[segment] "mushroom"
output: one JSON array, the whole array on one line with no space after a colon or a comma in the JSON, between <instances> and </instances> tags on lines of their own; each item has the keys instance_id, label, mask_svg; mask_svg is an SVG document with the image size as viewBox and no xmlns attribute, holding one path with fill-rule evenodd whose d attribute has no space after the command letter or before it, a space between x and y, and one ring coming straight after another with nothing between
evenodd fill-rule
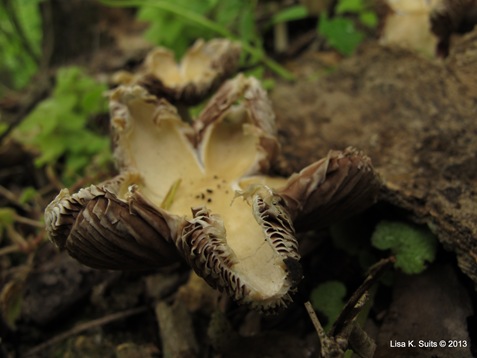
<instances>
[{"instance_id":1,"label":"mushroom","mask_svg":"<svg viewBox=\"0 0 477 358\"><path fill-rule=\"evenodd\" d=\"M121 71L116 77L116 81L123 84L138 84L145 87L152 94L166 98L175 104L188 105L197 104L204 98L212 93L222 82L236 71L240 52L240 44L224 39L214 39L207 42L199 39L194 44L186 53L180 63L176 63L174 53L167 48L159 47L153 50L148 54L140 71L136 74Z\"/></svg>"},{"instance_id":2,"label":"mushroom","mask_svg":"<svg viewBox=\"0 0 477 358\"><path fill-rule=\"evenodd\" d=\"M368 157L351 147L343 151L332 151L323 159L286 178L269 175L279 150L273 112L266 93L257 80L240 74L222 85L192 125L183 121L175 107L166 100L137 85L120 86L110 94L110 106L115 152L120 174L109 181L82 189L72 195L64 188L45 210L46 227L52 241L81 262L93 267L111 269L139 269L164 267L182 259L211 286L224 292L237 301L264 311L272 311L286 306L302 277L295 227L302 229L328 224L331 219L362 210L374 202L380 183Z\"/></svg>"}]
</instances>

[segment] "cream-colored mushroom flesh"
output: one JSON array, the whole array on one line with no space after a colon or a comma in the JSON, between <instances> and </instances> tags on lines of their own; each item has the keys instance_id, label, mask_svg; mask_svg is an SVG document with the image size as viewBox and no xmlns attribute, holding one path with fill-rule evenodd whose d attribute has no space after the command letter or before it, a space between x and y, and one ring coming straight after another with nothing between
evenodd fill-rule
<instances>
[{"instance_id":1,"label":"cream-colored mushroom flesh","mask_svg":"<svg viewBox=\"0 0 477 358\"><path fill-rule=\"evenodd\" d=\"M210 64L210 57L200 51L201 47L203 47L203 43L199 43L200 47L195 46L195 49L191 49L185 57L182 63L178 65L175 60L173 52L167 50L162 48L157 49L149 54L146 60L146 64L147 68L151 69L151 74L171 87L178 87L188 82L192 83L205 82L210 81L213 74L209 68Z\"/></svg>"},{"instance_id":2,"label":"cream-colored mushroom flesh","mask_svg":"<svg viewBox=\"0 0 477 358\"><path fill-rule=\"evenodd\" d=\"M240 102L232 105L222 116L205 128L200 142L196 148L190 139L193 134L189 125L182 122L173 106L148 94L141 87L120 87L111 94L112 121L117 137L116 154L122 167L140 174L140 182L136 183L140 191L154 204L175 215L193 220L192 208L205 207L222 222L225 234L223 239L231 252L231 269L248 291L246 301L265 301L279 298L288 292L291 286L284 258L271 243L270 230L263 222L264 217L255 206L261 203L268 210L273 210L286 217L273 192L266 184L270 183L284 185L287 180L279 178L269 178L263 175L256 175L257 163L265 157L260 145L261 129L251 123L246 107ZM287 230L280 228L279 235L293 235L291 223L286 221Z\"/></svg>"}]
</instances>

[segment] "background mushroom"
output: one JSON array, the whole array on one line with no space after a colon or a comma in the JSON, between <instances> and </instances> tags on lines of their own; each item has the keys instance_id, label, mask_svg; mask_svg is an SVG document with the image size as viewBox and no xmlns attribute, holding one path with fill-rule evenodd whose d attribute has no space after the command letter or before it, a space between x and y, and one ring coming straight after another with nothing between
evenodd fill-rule
<instances>
[{"instance_id":1,"label":"background mushroom","mask_svg":"<svg viewBox=\"0 0 477 358\"><path fill-rule=\"evenodd\" d=\"M116 79L119 83L128 84L137 83L147 88L150 93L167 99L175 104L184 105L192 105L200 102L218 88L221 83L235 72L238 65L240 50L239 43L223 39L215 39L205 42L199 38L187 52L179 63L176 62L174 53L169 49L161 47L156 48L148 54L141 69L136 73L121 72L117 74Z\"/></svg>"}]
</instances>

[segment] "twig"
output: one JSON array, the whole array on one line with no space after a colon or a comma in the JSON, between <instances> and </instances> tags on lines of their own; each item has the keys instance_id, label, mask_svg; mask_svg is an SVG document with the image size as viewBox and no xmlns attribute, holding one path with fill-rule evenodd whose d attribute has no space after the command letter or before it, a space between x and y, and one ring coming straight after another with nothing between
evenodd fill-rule
<instances>
[{"instance_id":1,"label":"twig","mask_svg":"<svg viewBox=\"0 0 477 358\"><path fill-rule=\"evenodd\" d=\"M325 332L310 302L306 301L304 304L308 314L314 326L315 330L317 334L320 345L319 352L320 350L320 357L334 357L338 358L343 357L344 350L340 345L340 341L335 341L334 337L329 337Z\"/></svg>"},{"instance_id":2,"label":"twig","mask_svg":"<svg viewBox=\"0 0 477 358\"><path fill-rule=\"evenodd\" d=\"M40 221L32 219L18 215L16 215L15 214L14 219L16 222L31 226L42 229L44 228L44 224Z\"/></svg>"},{"instance_id":3,"label":"twig","mask_svg":"<svg viewBox=\"0 0 477 358\"><path fill-rule=\"evenodd\" d=\"M25 353L24 357L33 356L55 344L60 342L70 337L78 334L84 331L94 328L106 325L112 322L127 318L144 312L147 310L147 307L143 306L141 307L135 308L115 313L87 322L79 324L75 326L71 329L52 338L47 341L40 344L31 349Z\"/></svg>"},{"instance_id":4,"label":"twig","mask_svg":"<svg viewBox=\"0 0 477 358\"><path fill-rule=\"evenodd\" d=\"M50 164L49 163L46 167L46 171L45 172L47 177L54 188L58 191L64 188L64 186L61 181L56 174L56 173L52 165Z\"/></svg>"},{"instance_id":5,"label":"twig","mask_svg":"<svg viewBox=\"0 0 477 358\"><path fill-rule=\"evenodd\" d=\"M17 207L20 208L25 211L30 212L31 212L31 207L28 205L20 202L15 194L6 188L4 186L0 185L0 196L2 196Z\"/></svg>"},{"instance_id":6,"label":"twig","mask_svg":"<svg viewBox=\"0 0 477 358\"><path fill-rule=\"evenodd\" d=\"M12 244L14 245L11 245L4 247L0 249L0 256L1 256L16 252L19 250L19 246L16 244Z\"/></svg>"},{"instance_id":7,"label":"twig","mask_svg":"<svg viewBox=\"0 0 477 358\"><path fill-rule=\"evenodd\" d=\"M325 337L325 333L323 328L314 310L310 301L306 301L304 304L308 314L311 320L317 334L321 341L322 338Z\"/></svg>"},{"instance_id":8,"label":"twig","mask_svg":"<svg viewBox=\"0 0 477 358\"><path fill-rule=\"evenodd\" d=\"M13 225L14 224L10 224L5 226L5 228L7 235L10 239L13 242L22 250L26 250L28 246L28 242L21 234L17 232Z\"/></svg>"},{"instance_id":9,"label":"twig","mask_svg":"<svg viewBox=\"0 0 477 358\"><path fill-rule=\"evenodd\" d=\"M29 205L21 202L15 194L0 184L0 196L4 197L13 204L23 210L30 213L34 213L33 208ZM16 214L15 214L13 219L16 222L42 229L44 225L41 221L33 219Z\"/></svg>"},{"instance_id":10,"label":"twig","mask_svg":"<svg viewBox=\"0 0 477 358\"><path fill-rule=\"evenodd\" d=\"M155 307L156 319L160 327L159 331L161 340L164 357L194 357L198 356L199 349L199 345L193 328L193 324L191 314L183 302L177 301L171 306L163 301L159 301Z\"/></svg>"}]
</instances>

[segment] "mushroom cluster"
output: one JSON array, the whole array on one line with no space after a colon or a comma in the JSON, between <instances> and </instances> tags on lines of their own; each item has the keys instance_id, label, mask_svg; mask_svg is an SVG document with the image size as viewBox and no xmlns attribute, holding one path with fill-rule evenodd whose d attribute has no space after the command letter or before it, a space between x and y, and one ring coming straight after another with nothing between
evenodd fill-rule
<instances>
[{"instance_id":1,"label":"mushroom cluster","mask_svg":"<svg viewBox=\"0 0 477 358\"><path fill-rule=\"evenodd\" d=\"M326 225L333 219L362 210L374 202L380 183L368 157L351 147L343 151L330 151L326 157L287 178L269 175L279 151L274 114L266 93L257 80L240 74L222 84L192 124L184 121L173 102L194 103L206 96L217 83L236 70L239 52L237 45L225 39L196 44L180 64L172 68L169 60L157 61L157 54L165 54L166 50L156 50L146 62L139 74L129 76L128 83L118 87L110 93L111 124L119 175L103 183L84 188L73 194L64 188L47 207L45 213L46 227L52 241L82 263L96 268L113 269L139 269L164 267L183 259L211 286L224 292L237 301L261 310L275 310L287 305L302 276L295 230ZM160 72L161 65L168 74Z\"/></svg>"}]
</instances>

